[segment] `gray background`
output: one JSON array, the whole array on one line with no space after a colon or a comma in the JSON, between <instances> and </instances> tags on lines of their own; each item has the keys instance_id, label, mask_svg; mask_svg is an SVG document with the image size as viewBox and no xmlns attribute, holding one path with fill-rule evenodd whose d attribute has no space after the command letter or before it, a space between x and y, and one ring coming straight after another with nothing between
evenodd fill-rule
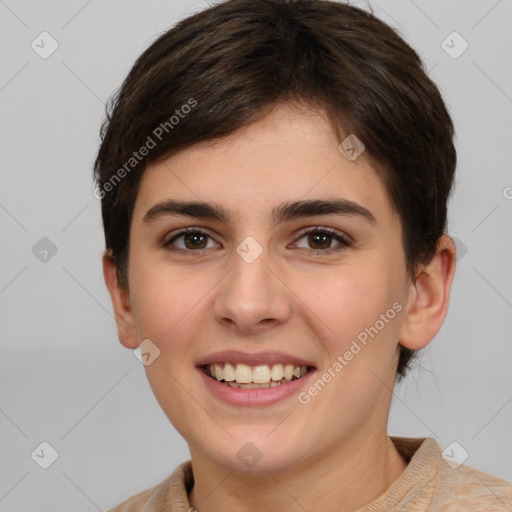
<instances>
[{"instance_id":1,"label":"gray background","mask_svg":"<svg viewBox=\"0 0 512 512\"><path fill-rule=\"evenodd\" d=\"M119 86L138 55L161 33L181 18L206 6L200 1L29 1L0 0L1 75L0 79L1 131L1 161L0 220L2 236L0 283L1 330L0 361L0 511L103 511L138 491L159 483L182 461L189 458L187 446L168 421L153 397L140 362L118 342L109 297L100 271L103 239L99 201L93 196L92 170L106 98ZM512 130L511 0L401 1L372 3L375 13L398 30L421 55L444 96L456 123L459 161L455 192L450 203L450 233L458 238L460 254L448 317L438 336L423 352L419 365L395 391L388 431L393 435L436 437L442 449L455 440L470 454L466 463L512 482L512 387L511 383L512 329L512 188L510 139ZM44 471L30 455L45 440L59 453L55 463ZM440 44L455 30L469 43L469 48L457 58L448 55ZM30 46L46 30L60 45L53 54L44 60ZM58 250L41 262L32 249L45 236ZM461 49L461 40L447 39L453 53Z\"/></svg>"}]
</instances>

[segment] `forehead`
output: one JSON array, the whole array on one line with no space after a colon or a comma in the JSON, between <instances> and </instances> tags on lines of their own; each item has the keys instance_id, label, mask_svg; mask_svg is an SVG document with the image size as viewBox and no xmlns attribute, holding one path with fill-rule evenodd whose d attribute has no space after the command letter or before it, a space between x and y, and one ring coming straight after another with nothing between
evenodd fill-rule
<instances>
[{"instance_id":1,"label":"forehead","mask_svg":"<svg viewBox=\"0 0 512 512\"><path fill-rule=\"evenodd\" d=\"M368 211L375 217L392 214L393 210L381 178L364 153L351 162L339 147L340 143L323 113L318 111L292 109L285 105L276 108L272 113L222 139L201 142L147 167L140 184L133 217L141 222L151 208L166 200L215 204L224 221L247 220L264 216L273 222L283 213L282 205L286 203L319 199L339 199Z\"/></svg>"}]
</instances>

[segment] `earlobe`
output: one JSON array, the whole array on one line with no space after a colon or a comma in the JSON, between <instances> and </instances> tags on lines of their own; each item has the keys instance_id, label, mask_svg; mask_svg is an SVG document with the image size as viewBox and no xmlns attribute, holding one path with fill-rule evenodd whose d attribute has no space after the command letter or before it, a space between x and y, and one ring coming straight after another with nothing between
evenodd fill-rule
<instances>
[{"instance_id":1,"label":"earlobe","mask_svg":"<svg viewBox=\"0 0 512 512\"><path fill-rule=\"evenodd\" d=\"M112 257L110 251L105 251L102 258L104 279L111 298L117 327L118 337L122 345L133 350L138 347L138 340L132 311L130 301L130 295L128 290L120 286L117 276L117 266Z\"/></svg>"},{"instance_id":2,"label":"earlobe","mask_svg":"<svg viewBox=\"0 0 512 512\"><path fill-rule=\"evenodd\" d=\"M415 282L411 284L411 289L406 318L399 336L399 342L402 346L415 350L425 347L439 331L447 315L450 292L455 270L456 252L454 241L444 234L439 240L436 252L431 261L427 264L422 266L417 275Z\"/></svg>"}]
</instances>

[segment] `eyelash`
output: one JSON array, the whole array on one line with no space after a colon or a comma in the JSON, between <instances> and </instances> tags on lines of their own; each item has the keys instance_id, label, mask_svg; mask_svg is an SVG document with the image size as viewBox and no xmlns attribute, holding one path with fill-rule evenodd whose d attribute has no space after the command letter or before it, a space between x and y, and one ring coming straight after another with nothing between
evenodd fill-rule
<instances>
[{"instance_id":1,"label":"eyelash","mask_svg":"<svg viewBox=\"0 0 512 512\"><path fill-rule=\"evenodd\" d=\"M329 254L340 251L348 247L352 247L352 242L349 238L342 235L338 231L327 228L315 227L301 232L297 239L298 240L308 235L315 234L325 234L331 237L341 244L337 247L326 249L301 249L314 253L318 253ZM185 228L177 233L169 240L162 244L169 250L174 252L191 253L204 251L206 249L191 249L171 248L172 243L176 241L179 238L187 234L196 234L205 235L210 238L212 238L209 234L197 228Z\"/></svg>"}]
</instances>

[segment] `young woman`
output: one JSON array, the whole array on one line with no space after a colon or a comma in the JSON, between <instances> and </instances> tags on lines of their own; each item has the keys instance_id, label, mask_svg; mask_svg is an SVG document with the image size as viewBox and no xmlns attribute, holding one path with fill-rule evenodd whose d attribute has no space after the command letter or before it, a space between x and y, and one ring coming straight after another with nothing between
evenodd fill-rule
<instances>
[{"instance_id":1,"label":"young woman","mask_svg":"<svg viewBox=\"0 0 512 512\"><path fill-rule=\"evenodd\" d=\"M111 511L283 511L512 510L512 484L450 459L433 438L389 437L387 423L394 382L405 376L411 358L434 338L445 318L455 266L455 244L446 234L446 208L456 164L452 122L435 84L428 78L416 53L394 31L367 11L327 0L227 0L183 20L159 38L140 56L116 96L104 127L95 170L105 229L104 277L112 299L121 343L131 349L140 348L150 386L167 417L188 443L191 456L163 482L126 500Z\"/></svg>"}]
</instances>

